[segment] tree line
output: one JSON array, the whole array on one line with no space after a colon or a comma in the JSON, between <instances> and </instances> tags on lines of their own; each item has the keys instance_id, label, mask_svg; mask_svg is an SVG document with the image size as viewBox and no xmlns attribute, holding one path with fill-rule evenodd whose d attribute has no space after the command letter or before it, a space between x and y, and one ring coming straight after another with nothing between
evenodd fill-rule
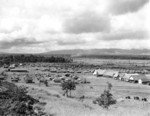
<instances>
[{"instance_id":1,"label":"tree line","mask_svg":"<svg viewBox=\"0 0 150 116\"><path fill-rule=\"evenodd\" d=\"M81 56L76 56L79 58L92 58L105 59L122 59L125 60L123 59L132 60L150 60L150 55L83 55Z\"/></svg>"},{"instance_id":2,"label":"tree line","mask_svg":"<svg viewBox=\"0 0 150 116\"><path fill-rule=\"evenodd\" d=\"M43 62L58 63L69 63L73 61L72 58L68 57L58 56L49 56L35 55L7 55L3 56L0 56L0 65L15 63L30 63Z\"/></svg>"}]
</instances>

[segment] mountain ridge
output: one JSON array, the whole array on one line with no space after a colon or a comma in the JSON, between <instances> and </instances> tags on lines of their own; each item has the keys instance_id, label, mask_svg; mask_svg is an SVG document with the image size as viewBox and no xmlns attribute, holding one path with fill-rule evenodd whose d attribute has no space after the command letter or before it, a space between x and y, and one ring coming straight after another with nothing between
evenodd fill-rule
<instances>
[{"instance_id":1,"label":"mountain ridge","mask_svg":"<svg viewBox=\"0 0 150 116\"><path fill-rule=\"evenodd\" d=\"M61 54L72 55L78 56L83 55L150 55L150 49L71 49L69 50L61 50L51 51L43 53L44 54L53 54L57 55Z\"/></svg>"},{"instance_id":2,"label":"mountain ridge","mask_svg":"<svg viewBox=\"0 0 150 116\"><path fill-rule=\"evenodd\" d=\"M150 55L150 49L67 49L69 50L65 49L63 50L57 50L45 52L39 53L26 53L26 54L30 54L28 55L32 54L43 55L41 54L46 55L68 55L75 56L90 55ZM2 54L6 55L19 54L23 54L25 53L14 53L0 52L0 55L4 55Z\"/></svg>"}]
</instances>

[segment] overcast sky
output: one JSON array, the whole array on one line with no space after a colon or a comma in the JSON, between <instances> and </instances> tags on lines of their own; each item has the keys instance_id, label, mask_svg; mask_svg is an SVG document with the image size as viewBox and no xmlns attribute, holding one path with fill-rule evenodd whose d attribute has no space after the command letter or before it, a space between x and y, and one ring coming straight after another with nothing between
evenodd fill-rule
<instances>
[{"instance_id":1,"label":"overcast sky","mask_svg":"<svg viewBox=\"0 0 150 116\"><path fill-rule=\"evenodd\" d=\"M150 31L150 5L149 0L0 0L0 52L6 52L29 53L35 53L46 52L51 50L70 49L81 49L102 48L106 48L139 49L150 49L150 39L149 35Z\"/></svg>"}]
</instances>

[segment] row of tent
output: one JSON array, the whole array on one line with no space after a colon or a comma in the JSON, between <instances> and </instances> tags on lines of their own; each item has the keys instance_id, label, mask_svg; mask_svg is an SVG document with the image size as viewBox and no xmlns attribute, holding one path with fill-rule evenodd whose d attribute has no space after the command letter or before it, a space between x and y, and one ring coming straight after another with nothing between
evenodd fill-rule
<instances>
[{"instance_id":1,"label":"row of tent","mask_svg":"<svg viewBox=\"0 0 150 116\"><path fill-rule=\"evenodd\" d=\"M119 80L130 82L138 83L143 84L141 83L146 84L150 84L150 76L149 75L139 74L133 74L121 73L118 71L111 70L97 69L99 70L95 70L93 74L94 75L98 77L100 76L113 78Z\"/></svg>"},{"instance_id":2,"label":"row of tent","mask_svg":"<svg viewBox=\"0 0 150 116\"><path fill-rule=\"evenodd\" d=\"M97 69L99 70L95 70L93 74L93 75L98 76L102 76L109 77L112 78L110 77L117 78L119 75L119 71L109 70Z\"/></svg>"}]
</instances>

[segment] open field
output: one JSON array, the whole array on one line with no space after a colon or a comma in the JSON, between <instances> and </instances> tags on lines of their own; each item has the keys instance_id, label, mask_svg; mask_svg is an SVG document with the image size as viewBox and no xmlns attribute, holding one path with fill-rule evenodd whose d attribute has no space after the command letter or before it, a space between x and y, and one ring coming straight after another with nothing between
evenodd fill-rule
<instances>
[{"instance_id":1,"label":"open field","mask_svg":"<svg viewBox=\"0 0 150 116\"><path fill-rule=\"evenodd\" d=\"M127 59L105 59L91 58L74 58L75 63L76 62L79 62L93 64L101 64L99 65L104 64L120 64L129 65L144 66L150 66L150 60L137 60L131 59L133 60Z\"/></svg>"},{"instance_id":2,"label":"open field","mask_svg":"<svg viewBox=\"0 0 150 116\"><path fill-rule=\"evenodd\" d=\"M23 68L28 70L30 72L4 72L8 75L7 77L7 81L11 81L11 76L18 76L20 80L15 84L19 86L23 85L28 87L28 93L32 96L46 103L44 107L46 112L58 116L150 116L150 86L146 85L139 84L135 84L127 82L111 79L113 78L99 77L93 76L92 72L96 68L102 64L107 62L112 62L115 64L122 64L123 66L128 65L126 60L99 60L95 59L91 60L83 59L75 59L75 63L28 63L23 66L18 67ZM50 79L48 82L48 87L45 86L45 84L39 84L38 78L41 77L47 78L54 77L52 78L58 77L58 78L62 77L67 73L86 79L89 83L80 83L76 85L76 90L72 90L72 98L68 98L62 95L64 92L61 87L61 83L56 83ZM97 104L93 104L93 100L100 96L103 92L106 87L108 81L113 85L111 92L117 101L115 105L110 106L108 110L104 109ZM32 76L34 83L26 84L24 81L24 76L27 74ZM141 63L146 62L149 66L149 61L141 61L137 62L137 60L132 60L132 63L143 64ZM134 100L134 96L138 96L141 100ZM148 102L141 101L142 98L147 98ZM131 97L131 99L126 99L127 95ZM1 71L7 69L0 68ZM85 64L81 64L82 61ZM90 65L86 64L90 63ZM84 96L84 98L81 97Z\"/></svg>"},{"instance_id":3,"label":"open field","mask_svg":"<svg viewBox=\"0 0 150 116\"><path fill-rule=\"evenodd\" d=\"M114 80L110 79L100 78L98 79L90 76L89 78L88 76L88 80L90 80L91 84L77 85L77 89L74 91L72 93L73 98L67 98L63 96L62 97L62 92L61 88L59 84L55 84L52 82L49 83L49 87L45 87L43 84L40 88L39 86L35 84L35 85L31 84L25 85L29 87L29 94L30 94L41 99L41 100L46 102L48 104L45 106L45 110L50 113L52 113L59 116L149 116L150 111L149 110L150 106L150 102L145 102L134 100L133 101L133 96L139 96L140 98L144 97L148 98L149 101L150 99L150 90L149 92L150 87L136 84L137 85L134 85L130 83L122 82L118 82ZM93 99L100 95L103 91L106 85L105 83L108 81L111 82L113 86L112 92L116 100L117 99L118 100L117 104L113 105L107 110L104 109L99 106L92 103ZM132 99L130 100L125 99L125 95L126 96L130 95ZM86 98L82 100L78 98L82 96L83 94ZM25 84L19 83L19 85L23 85ZM94 89L90 89L90 86L94 87L92 88Z\"/></svg>"},{"instance_id":4,"label":"open field","mask_svg":"<svg viewBox=\"0 0 150 116\"><path fill-rule=\"evenodd\" d=\"M125 70L125 72L130 73L130 72L133 73L137 73L135 72L139 73L144 70L150 71L150 60L137 60L131 59L133 60L125 59L103 59L93 58L95 59L89 58L75 58L74 61L76 62L83 63L87 64L98 65L98 67L105 69L113 69L121 71L119 70Z\"/></svg>"}]
</instances>

